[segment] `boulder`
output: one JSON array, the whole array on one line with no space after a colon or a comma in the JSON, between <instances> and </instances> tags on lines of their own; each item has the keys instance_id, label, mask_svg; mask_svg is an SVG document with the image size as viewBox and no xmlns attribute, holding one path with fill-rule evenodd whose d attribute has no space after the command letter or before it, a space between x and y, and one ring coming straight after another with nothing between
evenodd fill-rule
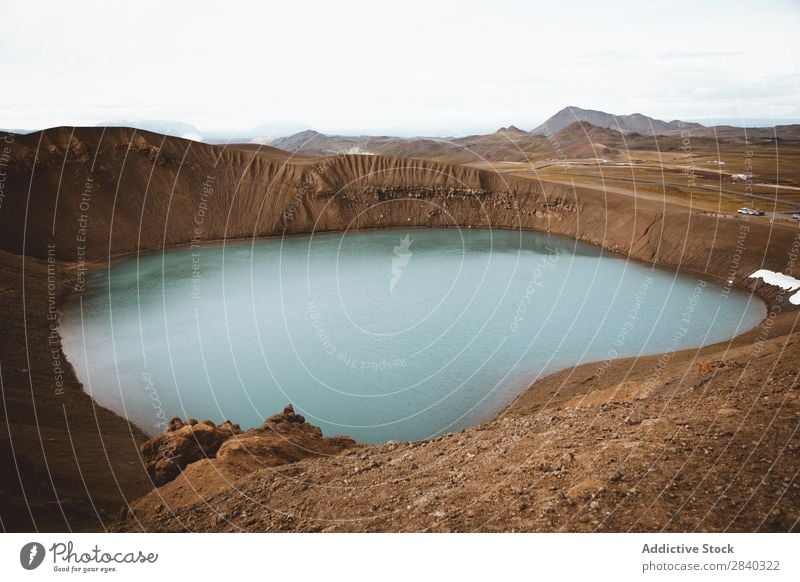
<instances>
[{"instance_id":1,"label":"boulder","mask_svg":"<svg viewBox=\"0 0 800 582\"><path fill-rule=\"evenodd\" d=\"M204 458L213 458L224 441L236 433L235 425L228 424L216 426L210 421L198 423L192 419L183 424L179 419L175 418L170 421L168 431L144 442L140 449L150 478L157 487L174 479L188 464Z\"/></svg>"},{"instance_id":2,"label":"boulder","mask_svg":"<svg viewBox=\"0 0 800 582\"><path fill-rule=\"evenodd\" d=\"M305 418L301 415L295 413L293 406L290 404L283 409L282 413L273 415L267 419L262 427L272 423L290 423L305 424Z\"/></svg>"}]
</instances>

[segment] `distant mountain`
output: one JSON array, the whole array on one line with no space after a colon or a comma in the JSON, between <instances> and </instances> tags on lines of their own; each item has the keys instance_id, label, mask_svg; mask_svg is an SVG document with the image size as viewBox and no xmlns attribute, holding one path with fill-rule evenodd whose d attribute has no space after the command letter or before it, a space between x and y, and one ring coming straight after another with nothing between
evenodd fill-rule
<instances>
[{"instance_id":1,"label":"distant mountain","mask_svg":"<svg viewBox=\"0 0 800 582\"><path fill-rule=\"evenodd\" d=\"M247 130L223 132L225 131L205 132L206 140L209 143L227 143L246 142L253 143L268 144L277 137L290 135L304 130L308 130L308 125L290 122L276 122L274 123L262 124Z\"/></svg>"},{"instance_id":2,"label":"distant mountain","mask_svg":"<svg viewBox=\"0 0 800 582\"><path fill-rule=\"evenodd\" d=\"M202 140L201 132L193 126L182 122L158 120L130 119L123 119L119 120L113 120L97 123L95 127L129 127L175 137L179 137L198 141Z\"/></svg>"},{"instance_id":3,"label":"distant mountain","mask_svg":"<svg viewBox=\"0 0 800 582\"><path fill-rule=\"evenodd\" d=\"M702 128L702 124L675 120L667 122L649 117L638 112L631 115L616 115L600 111L584 109L569 105L551 117L541 125L531 132L536 135L544 135L557 132L576 122L588 123L598 127L612 129L625 133L638 133L644 135L656 134L690 128Z\"/></svg>"},{"instance_id":4,"label":"distant mountain","mask_svg":"<svg viewBox=\"0 0 800 582\"><path fill-rule=\"evenodd\" d=\"M371 136L357 135L353 136L331 135L322 134L314 130L306 130L289 136L276 138L269 142L270 146L292 153L301 153L313 155L352 154L370 155L376 153L413 157L413 148L407 149L408 144L417 144L421 141L416 138L406 138L386 136ZM397 152L391 149L399 147L402 151Z\"/></svg>"},{"instance_id":5,"label":"distant mountain","mask_svg":"<svg viewBox=\"0 0 800 582\"><path fill-rule=\"evenodd\" d=\"M338 153L368 155L373 154L406 158L422 158L457 163L484 163L488 161L525 162L550 158L554 155L554 144L547 138L520 129L513 125L500 128L492 133L453 138L327 135L313 130L308 130L286 137L274 139L269 145L291 154L316 155L330 155ZM652 135L621 132L617 130L593 125L586 122L574 121L565 127L553 133L558 142L562 154L572 158L593 158L616 159L625 149L657 149L656 138ZM658 136L658 142L670 140L680 145L680 137Z\"/></svg>"},{"instance_id":6,"label":"distant mountain","mask_svg":"<svg viewBox=\"0 0 800 582\"><path fill-rule=\"evenodd\" d=\"M200 130L193 126L182 122L158 120L126 119L128 120L114 120L96 124L97 127L130 127L150 131L161 134L214 144L237 143L246 143L267 144L277 136L288 135L307 128L308 126L295 123L278 123L264 124L245 130Z\"/></svg>"},{"instance_id":7,"label":"distant mountain","mask_svg":"<svg viewBox=\"0 0 800 582\"><path fill-rule=\"evenodd\" d=\"M289 152L305 151L307 152L312 151L319 153L326 148L331 138L312 129L308 129L285 137L279 137L271 141L269 145L283 150Z\"/></svg>"},{"instance_id":8,"label":"distant mountain","mask_svg":"<svg viewBox=\"0 0 800 582\"><path fill-rule=\"evenodd\" d=\"M503 134L518 135L528 133L514 125L511 125L507 127L502 127L495 132L497 134Z\"/></svg>"}]
</instances>

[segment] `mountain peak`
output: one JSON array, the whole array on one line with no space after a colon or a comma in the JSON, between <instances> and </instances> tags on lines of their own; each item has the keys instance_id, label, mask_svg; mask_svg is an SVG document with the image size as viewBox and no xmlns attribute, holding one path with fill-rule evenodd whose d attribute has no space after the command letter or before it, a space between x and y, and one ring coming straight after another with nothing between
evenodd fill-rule
<instances>
[{"instance_id":1,"label":"mountain peak","mask_svg":"<svg viewBox=\"0 0 800 582\"><path fill-rule=\"evenodd\" d=\"M291 152L299 151L326 138L324 134L312 129L308 129L291 135L287 137L282 137L274 139L269 142L271 146Z\"/></svg>"},{"instance_id":2,"label":"mountain peak","mask_svg":"<svg viewBox=\"0 0 800 582\"><path fill-rule=\"evenodd\" d=\"M311 129L307 129L296 133L289 136L289 138L296 139L311 139L324 135L319 132L315 130Z\"/></svg>"},{"instance_id":3,"label":"mountain peak","mask_svg":"<svg viewBox=\"0 0 800 582\"><path fill-rule=\"evenodd\" d=\"M520 129L514 125L508 125L510 126L500 128L494 133L515 133L528 134L528 132Z\"/></svg>"},{"instance_id":4,"label":"mountain peak","mask_svg":"<svg viewBox=\"0 0 800 582\"><path fill-rule=\"evenodd\" d=\"M636 113L628 115L617 115L596 110L586 109L575 106L567 106L551 117L541 125L531 132L537 135L545 135L555 133L575 122L585 122L602 128L613 129L626 133L655 134L688 128L695 128L704 127L700 124L675 120L668 122L650 117L640 113Z\"/></svg>"}]
</instances>

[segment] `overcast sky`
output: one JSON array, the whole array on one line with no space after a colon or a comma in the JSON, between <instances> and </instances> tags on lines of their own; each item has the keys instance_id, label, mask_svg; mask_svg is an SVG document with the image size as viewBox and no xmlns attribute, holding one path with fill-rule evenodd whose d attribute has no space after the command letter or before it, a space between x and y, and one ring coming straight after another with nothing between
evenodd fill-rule
<instances>
[{"instance_id":1,"label":"overcast sky","mask_svg":"<svg viewBox=\"0 0 800 582\"><path fill-rule=\"evenodd\" d=\"M234 1L149 2L0 0L0 127L31 129L64 124L86 125L118 119L156 119L186 122L203 130L247 128L268 123L298 124L326 132L457 135L494 129L511 123L529 130L567 104L625 114L639 112L663 119L800 118L800 1L730 0L726 2L670 1L451 1Z\"/></svg>"}]
</instances>

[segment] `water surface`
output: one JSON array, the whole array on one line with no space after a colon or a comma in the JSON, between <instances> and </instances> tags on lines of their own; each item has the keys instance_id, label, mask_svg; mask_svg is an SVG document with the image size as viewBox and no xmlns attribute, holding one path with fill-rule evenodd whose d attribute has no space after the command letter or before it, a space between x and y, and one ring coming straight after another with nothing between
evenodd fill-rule
<instances>
[{"instance_id":1,"label":"water surface","mask_svg":"<svg viewBox=\"0 0 800 582\"><path fill-rule=\"evenodd\" d=\"M248 428L290 403L326 434L347 434L363 442L430 438L492 417L537 379L566 365L701 346L731 337L752 327L765 315L763 303L740 291L723 292L721 285L611 256L588 244L532 232L440 229L333 234L177 249L114 261L110 270L92 274L85 292L66 305L60 327L66 353L85 388L97 402L125 416L150 433L160 432L171 416L232 420Z\"/></svg>"}]
</instances>

